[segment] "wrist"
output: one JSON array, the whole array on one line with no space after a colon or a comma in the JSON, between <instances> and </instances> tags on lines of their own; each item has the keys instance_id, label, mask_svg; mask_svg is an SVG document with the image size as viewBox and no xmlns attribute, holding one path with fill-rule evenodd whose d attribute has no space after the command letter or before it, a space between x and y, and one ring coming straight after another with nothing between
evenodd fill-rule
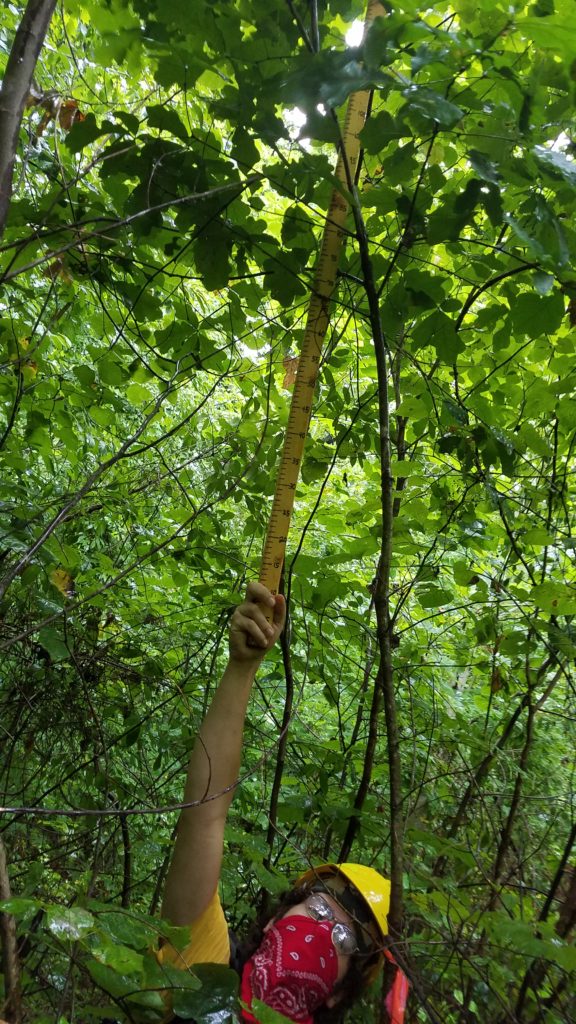
<instances>
[{"instance_id":1,"label":"wrist","mask_svg":"<svg viewBox=\"0 0 576 1024\"><path fill-rule=\"evenodd\" d=\"M263 659L264 652L260 655L246 657L230 652L228 660L227 669L234 672L237 675L248 680L253 681L257 671Z\"/></svg>"}]
</instances>

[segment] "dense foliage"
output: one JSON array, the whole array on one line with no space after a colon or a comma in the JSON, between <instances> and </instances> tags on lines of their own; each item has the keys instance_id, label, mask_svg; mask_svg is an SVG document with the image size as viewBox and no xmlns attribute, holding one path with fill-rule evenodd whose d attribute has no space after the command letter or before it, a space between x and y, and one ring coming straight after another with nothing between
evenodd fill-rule
<instances>
[{"instance_id":1,"label":"dense foliage","mask_svg":"<svg viewBox=\"0 0 576 1024\"><path fill-rule=\"evenodd\" d=\"M390 744L401 762L400 840L404 858L404 930L399 949L415 982L406 1021L565 1023L574 1018L576 900L574 770L575 583L572 486L575 466L576 174L573 128L576 10L560 0L439 0L423 14L415 0L401 0L373 23L364 43L347 33L364 12L359 0L64 1L52 19L21 130L9 217L1 246L1 690L3 837L18 929L26 1021L159 1020L161 978L149 952L176 818L185 761L226 652L226 618L258 564L320 235L333 185L335 154L346 99L355 88L374 88L352 219L340 271L289 548L290 642L263 667L249 715L243 779L228 827L223 900L232 925L243 925L267 891L276 894L309 862L344 856L390 870ZM381 543L382 498L378 400L391 412L394 515L389 603L398 732L385 727L373 597ZM200 990L195 976L174 976L182 1010L204 1020L231 997L228 974L208 975ZM378 375L367 273L376 289L391 370L386 388ZM0 53L6 62L23 10L9 5L0 32ZM357 1018L380 1019L377 992ZM288 744L279 741L289 686ZM361 225L368 243L369 269L361 258Z\"/></svg>"}]
</instances>

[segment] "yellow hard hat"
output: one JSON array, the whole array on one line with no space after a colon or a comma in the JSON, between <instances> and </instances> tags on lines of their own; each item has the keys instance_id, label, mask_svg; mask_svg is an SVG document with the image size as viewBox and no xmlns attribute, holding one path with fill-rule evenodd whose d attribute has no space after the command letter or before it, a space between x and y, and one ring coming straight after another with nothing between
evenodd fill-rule
<instances>
[{"instance_id":1,"label":"yellow hard hat","mask_svg":"<svg viewBox=\"0 0 576 1024\"><path fill-rule=\"evenodd\" d=\"M326 863L312 868L303 874L297 881L296 885L306 885L328 875L340 875L349 881L367 906L382 938L386 937L388 933L388 925L387 921L390 903L391 885L390 881L373 868L355 863Z\"/></svg>"}]
</instances>

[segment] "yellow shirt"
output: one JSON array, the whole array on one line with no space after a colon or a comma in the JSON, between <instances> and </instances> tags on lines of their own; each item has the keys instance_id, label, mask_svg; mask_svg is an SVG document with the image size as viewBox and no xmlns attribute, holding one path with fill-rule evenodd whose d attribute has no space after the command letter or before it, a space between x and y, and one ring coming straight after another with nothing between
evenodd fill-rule
<instances>
[{"instance_id":1,"label":"yellow shirt","mask_svg":"<svg viewBox=\"0 0 576 1024\"><path fill-rule=\"evenodd\" d=\"M179 952L169 943L164 944L156 953L159 964L167 964L185 970L199 963L212 963L228 965L230 958L230 946L228 928L217 890L205 911L190 925L190 942ZM171 1020L170 993L165 996L167 1008L166 1021Z\"/></svg>"}]
</instances>

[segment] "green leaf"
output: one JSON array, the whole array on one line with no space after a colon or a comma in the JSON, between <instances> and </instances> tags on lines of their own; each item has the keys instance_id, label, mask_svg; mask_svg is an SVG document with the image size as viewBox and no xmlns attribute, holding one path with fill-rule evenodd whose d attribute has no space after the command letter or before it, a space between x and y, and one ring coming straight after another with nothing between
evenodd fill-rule
<instances>
[{"instance_id":1,"label":"green leaf","mask_svg":"<svg viewBox=\"0 0 576 1024\"><path fill-rule=\"evenodd\" d=\"M93 959L89 959L86 964L87 970L97 985L114 998L121 998L134 992L137 983L134 976L128 975L123 976L118 974L115 970ZM155 993L159 1000L160 998L159 993Z\"/></svg>"},{"instance_id":2,"label":"green leaf","mask_svg":"<svg viewBox=\"0 0 576 1024\"><path fill-rule=\"evenodd\" d=\"M384 85L391 81L389 76L375 69L369 70L355 60L351 59L350 52L338 52L334 50L324 50L314 55L300 54L298 62L298 66L283 83L280 97L290 105L296 105L306 110L314 110L320 102L328 107L337 107L343 104L351 93L364 90L378 84Z\"/></svg>"},{"instance_id":3,"label":"green leaf","mask_svg":"<svg viewBox=\"0 0 576 1024\"><path fill-rule=\"evenodd\" d=\"M161 131L165 131L184 141L188 141L188 133L185 127L177 113L173 108L166 105L156 105L146 107L148 125Z\"/></svg>"},{"instance_id":4,"label":"green leaf","mask_svg":"<svg viewBox=\"0 0 576 1024\"><path fill-rule=\"evenodd\" d=\"M558 652L567 657L573 658L576 654L576 627L569 623L564 626L550 625L548 632L548 636L549 642L553 650Z\"/></svg>"},{"instance_id":5,"label":"green leaf","mask_svg":"<svg viewBox=\"0 0 576 1024\"><path fill-rule=\"evenodd\" d=\"M97 961L105 966L110 968L119 974L124 975L139 973L143 967L143 956L135 950L116 941L110 941L106 939L104 942L100 941L92 947L91 953Z\"/></svg>"},{"instance_id":6,"label":"green leaf","mask_svg":"<svg viewBox=\"0 0 576 1024\"><path fill-rule=\"evenodd\" d=\"M138 915L127 911L111 910L103 904L91 900L90 909L94 912L98 912L98 926L115 941L138 950L143 950L150 947L155 943L157 936L157 924L144 920Z\"/></svg>"},{"instance_id":7,"label":"green leaf","mask_svg":"<svg viewBox=\"0 0 576 1024\"><path fill-rule=\"evenodd\" d=\"M311 110L307 114L306 122L300 132L300 138L311 138L322 142L335 144L338 143L341 137L340 130L337 122L333 117L328 114L322 114L317 110Z\"/></svg>"},{"instance_id":8,"label":"green leaf","mask_svg":"<svg viewBox=\"0 0 576 1024\"><path fill-rule=\"evenodd\" d=\"M141 384L133 383L126 388L126 396L129 402L137 406L146 405L152 401L153 397L149 389Z\"/></svg>"},{"instance_id":9,"label":"green leaf","mask_svg":"<svg viewBox=\"0 0 576 1024\"><path fill-rule=\"evenodd\" d=\"M232 144L232 154L234 158L244 170L251 168L260 161L260 153L254 141L244 128L238 128L233 135Z\"/></svg>"},{"instance_id":10,"label":"green leaf","mask_svg":"<svg viewBox=\"0 0 576 1024\"><path fill-rule=\"evenodd\" d=\"M574 186L576 186L576 161L568 159L564 154L544 146L539 145L534 147L533 151L540 166L555 178L562 178Z\"/></svg>"},{"instance_id":11,"label":"green leaf","mask_svg":"<svg viewBox=\"0 0 576 1024\"><path fill-rule=\"evenodd\" d=\"M42 907L42 903L36 900L22 897L12 897L9 899L0 900L0 911L16 916L24 915L31 912L35 912Z\"/></svg>"},{"instance_id":12,"label":"green leaf","mask_svg":"<svg viewBox=\"0 0 576 1024\"><path fill-rule=\"evenodd\" d=\"M260 1024L285 1024L290 1019L273 1009L257 999L254 999L250 1007L252 1014Z\"/></svg>"},{"instance_id":13,"label":"green leaf","mask_svg":"<svg viewBox=\"0 0 576 1024\"><path fill-rule=\"evenodd\" d=\"M549 294L553 287L555 282L554 276L540 271L536 271L533 276L534 285L538 293L543 296Z\"/></svg>"},{"instance_id":14,"label":"green leaf","mask_svg":"<svg viewBox=\"0 0 576 1024\"><path fill-rule=\"evenodd\" d=\"M231 272L230 265L230 255L232 239L225 227L214 221L196 240L194 244L194 255L197 268L201 276L204 287L209 291L219 290L226 286Z\"/></svg>"},{"instance_id":15,"label":"green leaf","mask_svg":"<svg viewBox=\"0 0 576 1024\"><path fill-rule=\"evenodd\" d=\"M452 604L454 599L452 594L448 591L435 587L431 587L420 592L418 598L419 602L424 609L431 609Z\"/></svg>"},{"instance_id":16,"label":"green leaf","mask_svg":"<svg viewBox=\"0 0 576 1024\"><path fill-rule=\"evenodd\" d=\"M69 659L71 655L68 646L64 639L57 631L54 627L43 627L38 634L38 640L41 646L47 651L54 662L64 661Z\"/></svg>"},{"instance_id":17,"label":"green leaf","mask_svg":"<svg viewBox=\"0 0 576 1024\"><path fill-rule=\"evenodd\" d=\"M133 135L137 134L140 124L139 118L135 115L125 110L114 111L114 115L128 130Z\"/></svg>"},{"instance_id":18,"label":"green leaf","mask_svg":"<svg viewBox=\"0 0 576 1024\"><path fill-rule=\"evenodd\" d=\"M200 1024L219 1024L219 1022L235 1021L236 1016L239 981L237 973L226 966L215 964L194 965L194 973L201 983L201 988L195 991L183 990L173 992L173 1009L180 1017L192 1017Z\"/></svg>"},{"instance_id":19,"label":"green leaf","mask_svg":"<svg viewBox=\"0 0 576 1024\"><path fill-rule=\"evenodd\" d=\"M118 132L118 127L107 121L105 121L99 126L93 113L89 112L86 116L84 120L75 122L66 136L65 143L68 149L73 153L77 153L100 137L107 134Z\"/></svg>"},{"instance_id":20,"label":"green leaf","mask_svg":"<svg viewBox=\"0 0 576 1024\"><path fill-rule=\"evenodd\" d=\"M304 284L299 278L296 271L291 268L288 258L284 260L284 266L277 260L270 259L264 262L264 268L266 272L266 283L273 297L279 301L283 306L289 306L296 297L304 295L306 291Z\"/></svg>"},{"instance_id":21,"label":"green leaf","mask_svg":"<svg viewBox=\"0 0 576 1024\"><path fill-rule=\"evenodd\" d=\"M474 584L478 578L476 572L472 569L464 562L460 562L455 564L452 570L455 582L460 586L467 587Z\"/></svg>"},{"instance_id":22,"label":"green leaf","mask_svg":"<svg viewBox=\"0 0 576 1024\"><path fill-rule=\"evenodd\" d=\"M369 118L359 134L359 137L363 146L368 153L373 154L378 153L386 147L391 140L399 138L404 134L397 126L389 111L380 111Z\"/></svg>"},{"instance_id":23,"label":"green leaf","mask_svg":"<svg viewBox=\"0 0 576 1024\"><path fill-rule=\"evenodd\" d=\"M573 40L576 29L576 19L574 15L572 5L566 4L565 10L560 14L545 18L533 17L516 18L516 25L524 36L536 43L538 47L550 48L558 54L562 54L570 61L574 57Z\"/></svg>"},{"instance_id":24,"label":"green leaf","mask_svg":"<svg viewBox=\"0 0 576 1024\"><path fill-rule=\"evenodd\" d=\"M543 196L538 196L521 208L519 218L509 213L505 213L505 219L522 242L526 244L531 252L543 261L544 265L551 265L561 269L568 265L570 258L570 252L564 230L554 211Z\"/></svg>"},{"instance_id":25,"label":"green leaf","mask_svg":"<svg viewBox=\"0 0 576 1024\"><path fill-rule=\"evenodd\" d=\"M73 371L78 380L87 387L90 387L96 381L96 375L93 368L85 364L83 365L76 365L73 367Z\"/></svg>"},{"instance_id":26,"label":"green leaf","mask_svg":"<svg viewBox=\"0 0 576 1024\"><path fill-rule=\"evenodd\" d=\"M484 154L473 149L468 152L468 159L477 176L483 180L497 185L501 179L501 175L494 163L487 158Z\"/></svg>"},{"instance_id":27,"label":"green leaf","mask_svg":"<svg viewBox=\"0 0 576 1024\"><path fill-rule=\"evenodd\" d=\"M571 615L576 613L576 588L564 583L552 581L532 586L530 596L532 601L545 611L554 613L558 615Z\"/></svg>"},{"instance_id":28,"label":"green leaf","mask_svg":"<svg viewBox=\"0 0 576 1024\"><path fill-rule=\"evenodd\" d=\"M438 358L447 363L453 363L459 354L464 351L465 346L455 329L453 321L444 313L440 311L436 311L418 323L413 332L413 338L419 347L433 345L436 349Z\"/></svg>"},{"instance_id":29,"label":"green leaf","mask_svg":"<svg viewBox=\"0 0 576 1024\"><path fill-rule=\"evenodd\" d=\"M543 334L554 334L561 325L565 314L564 298L561 292L557 292L544 298L531 292L522 293L516 297L512 306L512 318L514 329L518 334L526 334L531 337L536 338Z\"/></svg>"},{"instance_id":30,"label":"green leaf","mask_svg":"<svg viewBox=\"0 0 576 1024\"><path fill-rule=\"evenodd\" d=\"M115 418L114 413L110 408L103 406L92 405L89 410L89 413L92 419L99 425L106 427L113 423Z\"/></svg>"},{"instance_id":31,"label":"green leaf","mask_svg":"<svg viewBox=\"0 0 576 1024\"><path fill-rule=\"evenodd\" d=\"M464 116L464 110L431 89L424 86L412 85L402 93L408 102L409 106L444 128L453 128Z\"/></svg>"},{"instance_id":32,"label":"green leaf","mask_svg":"<svg viewBox=\"0 0 576 1024\"><path fill-rule=\"evenodd\" d=\"M95 930L95 921L93 915L83 908L79 907L68 908L56 906L49 907L45 910L48 930L57 938L61 940L72 941L78 940Z\"/></svg>"},{"instance_id":33,"label":"green leaf","mask_svg":"<svg viewBox=\"0 0 576 1024\"><path fill-rule=\"evenodd\" d=\"M315 221L301 206L292 206L286 211L282 223L281 235L283 244L289 248L313 248L316 244L316 237L314 233Z\"/></svg>"},{"instance_id":34,"label":"green leaf","mask_svg":"<svg viewBox=\"0 0 576 1024\"><path fill-rule=\"evenodd\" d=\"M154 952L149 952L144 955L143 966L143 982L147 987L167 990L172 989L197 990L201 988L201 983L194 972L196 968L186 969L168 962L160 963Z\"/></svg>"},{"instance_id":35,"label":"green leaf","mask_svg":"<svg viewBox=\"0 0 576 1024\"><path fill-rule=\"evenodd\" d=\"M420 463L409 460L392 460L391 467L391 472L394 477L403 478L409 478L415 476L421 476L424 472L424 468Z\"/></svg>"}]
</instances>

